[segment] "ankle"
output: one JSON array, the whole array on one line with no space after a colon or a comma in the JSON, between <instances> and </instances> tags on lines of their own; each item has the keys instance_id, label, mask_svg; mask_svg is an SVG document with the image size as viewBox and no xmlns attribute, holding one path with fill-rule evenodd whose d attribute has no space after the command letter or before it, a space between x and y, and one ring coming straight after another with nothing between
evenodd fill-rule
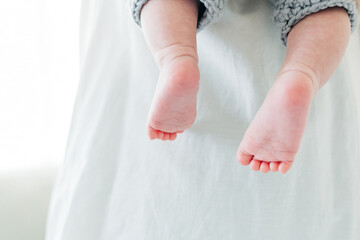
<instances>
[{"instance_id":1,"label":"ankle","mask_svg":"<svg viewBox=\"0 0 360 240\"><path fill-rule=\"evenodd\" d=\"M310 84L312 89L312 96L314 97L320 88L322 87L320 77L311 67L307 66L307 64L300 63L296 63L294 64L287 64L282 67L278 73L276 79L280 78L282 75L292 73L297 73L297 75L303 76L302 79Z\"/></svg>"},{"instance_id":2,"label":"ankle","mask_svg":"<svg viewBox=\"0 0 360 240\"><path fill-rule=\"evenodd\" d=\"M190 58L196 62L197 65L198 61L198 57L197 53L196 46L189 45L180 43L176 43L167 46L158 50L158 51L154 53L154 58L159 68L162 69L163 67L168 65L179 59L186 57Z\"/></svg>"}]
</instances>

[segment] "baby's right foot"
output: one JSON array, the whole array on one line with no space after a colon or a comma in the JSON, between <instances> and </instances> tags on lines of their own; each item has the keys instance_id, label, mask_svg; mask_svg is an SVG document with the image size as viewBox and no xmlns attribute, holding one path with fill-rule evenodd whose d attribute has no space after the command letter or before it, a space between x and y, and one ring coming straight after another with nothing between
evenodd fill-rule
<instances>
[{"instance_id":1,"label":"baby's right foot","mask_svg":"<svg viewBox=\"0 0 360 240\"><path fill-rule=\"evenodd\" d=\"M175 139L178 133L181 133L192 125L195 120L196 114L196 101L199 84L199 80L200 76L198 66L196 54L177 54L177 57L173 58L160 66L160 74L156 91L154 95L148 120L148 134L150 139L173 140Z\"/></svg>"},{"instance_id":2,"label":"baby's right foot","mask_svg":"<svg viewBox=\"0 0 360 240\"><path fill-rule=\"evenodd\" d=\"M199 85L199 80L200 76L198 66L198 61L196 49L196 35L199 9L198 8L198 2L193 0L159 0L155 1L148 1L144 6L141 13L141 21L146 41L160 70L160 74L155 94L152 102L147 124L149 139L174 140L178 134L191 126L195 120L196 114L196 97Z\"/></svg>"}]
</instances>

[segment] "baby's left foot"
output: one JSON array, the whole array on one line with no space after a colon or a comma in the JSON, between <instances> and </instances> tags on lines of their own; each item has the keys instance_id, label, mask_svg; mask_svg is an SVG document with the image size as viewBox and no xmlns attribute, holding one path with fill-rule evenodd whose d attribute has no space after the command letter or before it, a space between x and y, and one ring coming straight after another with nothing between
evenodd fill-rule
<instances>
[{"instance_id":1,"label":"baby's left foot","mask_svg":"<svg viewBox=\"0 0 360 240\"><path fill-rule=\"evenodd\" d=\"M312 97L314 94L314 85L311 78L306 74L300 71L288 71L279 75L274 83L261 107L247 130L238 150L237 157L238 161L244 165L250 165L251 168L256 171L260 170L265 173L280 170L281 173L286 173L291 167L300 144L305 128Z\"/></svg>"}]
</instances>

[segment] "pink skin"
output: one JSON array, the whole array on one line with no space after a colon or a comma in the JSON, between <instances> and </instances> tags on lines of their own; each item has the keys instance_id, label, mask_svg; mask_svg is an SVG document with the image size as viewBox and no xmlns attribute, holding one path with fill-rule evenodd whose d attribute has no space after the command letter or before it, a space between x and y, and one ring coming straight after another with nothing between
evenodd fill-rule
<instances>
[{"instance_id":1,"label":"pink skin","mask_svg":"<svg viewBox=\"0 0 360 240\"><path fill-rule=\"evenodd\" d=\"M147 124L149 139L174 140L180 132L181 133L192 125L195 120L196 114L196 96L198 91L200 75L198 67L198 58L196 48L196 33L198 13L198 8L197 3L193 0L150 0L143 8L141 16L144 35L149 47L160 70L160 74L150 111Z\"/></svg>"},{"instance_id":2,"label":"pink skin","mask_svg":"<svg viewBox=\"0 0 360 240\"><path fill-rule=\"evenodd\" d=\"M314 86L311 79L304 73L296 71L288 71L278 76L267 96L263 104L247 130L238 150L238 161L244 165L250 165L251 169L256 171L260 169L264 173L269 172L270 167L268 162L273 163L272 170L277 170L275 163L278 163L278 168L282 173L287 172L291 166L300 144L301 138L305 129L308 112L314 92Z\"/></svg>"},{"instance_id":3,"label":"pink skin","mask_svg":"<svg viewBox=\"0 0 360 240\"><path fill-rule=\"evenodd\" d=\"M195 119L196 113L196 96L199 84L199 72L196 61L192 58L187 56L182 56L163 66L160 75L154 99L152 104L148 121L148 132L150 139L173 140L176 138L177 134L181 133L192 125Z\"/></svg>"},{"instance_id":4,"label":"pink skin","mask_svg":"<svg viewBox=\"0 0 360 240\"><path fill-rule=\"evenodd\" d=\"M335 71L345 52L350 35L350 22L346 11L342 8L333 7L308 16L294 26L288 37L287 52L284 62L263 104L248 128L240 145L237 154L237 161L243 165L249 165L252 170L264 173L280 171L282 173L288 172L292 165L300 145L305 128L312 99L320 88L326 83ZM173 140L181 133L192 125L196 116L196 96L199 86L199 80L200 76L197 64L198 60L196 49L196 27L198 15L198 6L194 0L151 0L144 7L142 11L142 24L145 38L157 64L160 70L160 75L148 118L148 134L150 139Z\"/></svg>"},{"instance_id":5,"label":"pink skin","mask_svg":"<svg viewBox=\"0 0 360 240\"><path fill-rule=\"evenodd\" d=\"M239 147L237 155L238 162L244 165L248 165L255 171L261 170L266 173L270 167L270 171L285 173L291 168L300 144L305 128L311 101L317 92L329 79L335 71L345 52L350 35L350 22L346 11L341 8L330 8L306 17L293 28L288 37L287 52L285 60L272 87L255 117L248 128Z\"/></svg>"}]
</instances>

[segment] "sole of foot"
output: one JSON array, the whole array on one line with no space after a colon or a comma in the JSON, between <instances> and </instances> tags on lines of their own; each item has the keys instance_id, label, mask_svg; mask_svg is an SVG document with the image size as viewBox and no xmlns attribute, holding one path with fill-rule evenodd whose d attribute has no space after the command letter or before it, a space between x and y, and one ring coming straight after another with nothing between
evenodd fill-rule
<instances>
[{"instance_id":1,"label":"sole of foot","mask_svg":"<svg viewBox=\"0 0 360 240\"><path fill-rule=\"evenodd\" d=\"M195 120L196 116L196 101L199 84L200 75L196 59L189 56L183 56L176 59L161 69L158 83L152 103L147 124L148 135L150 139L175 140L178 134L191 127Z\"/></svg>"},{"instance_id":2,"label":"sole of foot","mask_svg":"<svg viewBox=\"0 0 360 240\"><path fill-rule=\"evenodd\" d=\"M314 94L314 85L312 80L305 74L299 71L288 71L278 76L258 112L245 133L244 137L238 148L237 157L238 162L243 165L249 165L252 170L266 173L270 171L274 172L279 171L284 174L290 170L300 145L303 134L305 130L307 120L312 98Z\"/></svg>"}]
</instances>

